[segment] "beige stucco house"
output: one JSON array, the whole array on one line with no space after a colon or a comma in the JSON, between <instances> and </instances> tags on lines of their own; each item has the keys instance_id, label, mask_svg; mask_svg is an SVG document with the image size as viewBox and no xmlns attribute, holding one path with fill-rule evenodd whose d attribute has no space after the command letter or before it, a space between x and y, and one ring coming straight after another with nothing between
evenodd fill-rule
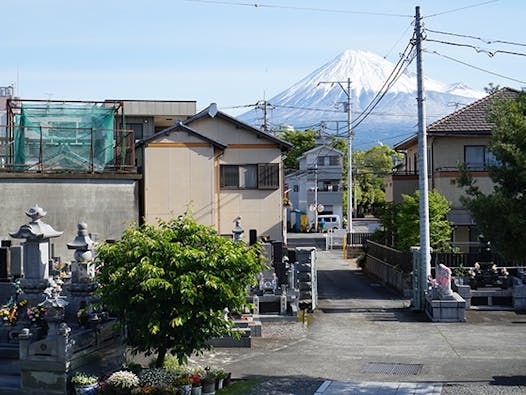
<instances>
[{"instance_id":1,"label":"beige stucco house","mask_svg":"<svg viewBox=\"0 0 526 395\"><path fill-rule=\"evenodd\" d=\"M292 147L289 143L252 127L221 112L212 104L201 112L140 142L137 147L141 150L144 181L143 208L143 217L146 222L154 223L157 218L168 219L181 214L189 208L198 222L215 227L219 234L231 235L235 219L240 216L246 240L250 229L255 229L258 235L267 235L273 240L283 240L283 181L282 154Z\"/></svg>"},{"instance_id":2,"label":"beige stucco house","mask_svg":"<svg viewBox=\"0 0 526 395\"><path fill-rule=\"evenodd\" d=\"M468 250L468 242L477 242L479 233L469 213L461 204L460 197L465 194L464 189L457 186L457 179L459 175L458 167L459 163L466 163L482 192L487 193L491 191L493 185L488 175L488 166L495 163L495 158L488 149L493 124L488 121L488 112L493 100L501 98L515 98L518 92L509 88L503 88L427 126L428 167L429 171L429 189L435 189L451 203L451 210L448 216L449 221L454 225L454 241L462 250ZM405 162L396 169L394 173L385 179L386 201L402 202L402 194L413 194L418 188L418 139L416 135L392 147L405 154Z\"/></svg>"}]
</instances>

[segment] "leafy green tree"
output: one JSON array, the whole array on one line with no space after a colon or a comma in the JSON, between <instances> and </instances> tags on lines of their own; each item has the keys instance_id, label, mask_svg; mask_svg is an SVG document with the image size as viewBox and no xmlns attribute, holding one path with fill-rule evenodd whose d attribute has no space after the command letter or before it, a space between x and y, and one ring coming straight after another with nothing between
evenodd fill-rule
<instances>
[{"instance_id":1,"label":"leafy green tree","mask_svg":"<svg viewBox=\"0 0 526 395\"><path fill-rule=\"evenodd\" d=\"M379 218L382 225L383 230L375 235L375 239L380 241L385 240L386 243L401 251L409 251L410 247L420 245L420 217L419 206L420 192L416 191L413 195L402 195L403 201L399 204L386 204L380 212ZM452 227L445 215L450 211L450 203L439 193L435 190L429 192L428 198L429 206L430 240L431 247L437 252L450 251L451 247L450 243L452 232Z\"/></svg>"},{"instance_id":2,"label":"leafy green tree","mask_svg":"<svg viewBox=\"0 0 526 395\"><path fill-rule=\"evenodd\" d=\"M526 227L526 93L519 93L516 99L497 99L493 104L489 118L495 125L490 139L489 148L497 160L497 164L489 167L489 176L494 184L493 191L485 195L479 188L465 165L461 166L461 176L458 181L460 185L466 187L467 196L462 197L461 202L471 213L480 231L494 246L502 255L509 259L524 259L526 255L526 244L524 238Z\"/></svg>"},{"instance_id":3,"label":"leafy green tree","mask_svg":"<svg viewBox=\"0 0 526 395\"><path fill-rule=\"evenodd\" d=\"M174 355L183 363L193 353L210 348L207 342L212 338L230 333L231 324L225 317L225 307L234 312L241 311L245 305L248 285L255 281L257 273L263 269L257 246L251 247L220 236L212 228L197 224L190 215L186 214L168 222L159 221L158 226L144 225L127 229L120 240L112 244L104 243L98 249L98 256L101 262L98 275L100 302L110 310L118 315L119 323L127 329L127 342L135 352L144 352L148 355L157 354L156 366L161 367L168 352Z\"/></svg>"},{"instance_id":4,"label":"leafy green tree","mask_svg":"<svg viewBox=\"0 0 526 395\"><path fill-rule=\"evenodd\" d=\"M396 214L399 205L393 202L385 202L378 208L376 216L379 220L382 226L377 229L372 236L373 240L388 246L394 247L395 243L396 231Z\"/></svg>"},{"instance_id":5,"label":"leafy green tree","mask_svg":"<svg viewBox=\"0 0 526 395\"><path fill-rule=\"evenodd\" d=\"M397 152L386 145L376 145L366 151L356 151L353 155L353 162L355 165L355 178L357 185L356 191L357 197L358 213L369 213L373 212L381 206L385 201L385 196L384 177L392 171L394 158L400 158L402 154Z\"/></svg>"},{"instance_id":6,"label":"leafy green tree","mask_svg":"<svg viewBox=\"0 0 526 395\"><path fill-rule=\"evenodd\" d=\"M288 152L287 156L284 160L284 165L285 169L299 169L299 165L298 158L305 152L315 147L315 137L318 131L312 130L294 130L286 129L279 133L280 138L293 144L293 148Z\"/></svg>"},{"instance_id":7,"label":"leafy green tree","mask_svg":"<svg viewBox=\"0 0 526 395\"><path fill-rule=\"evenodd\" d=\"M396 247L402 251L409 251L411 246L415 246L420 245L420 219L419 206L420 192L416 191L413 195L402 195L403 201L396 215L396 229L397 227ZM438 252L451 250L450 243L452 232L452 226L447 219L446 215L450 210L450 202L436 190L431 190L428 195L429 211L430 237L430 244L433 249Z\"/></svg>"}]
</instances>

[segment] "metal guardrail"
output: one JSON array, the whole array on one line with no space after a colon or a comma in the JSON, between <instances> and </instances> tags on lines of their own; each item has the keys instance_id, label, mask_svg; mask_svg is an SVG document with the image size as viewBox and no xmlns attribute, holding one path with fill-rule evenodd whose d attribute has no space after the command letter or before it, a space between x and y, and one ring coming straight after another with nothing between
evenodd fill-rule
<instances>
[{"instance_id":1,"label":"metal guardrail","mask_svg":"<svg viewBox=\"0 0 526 395\"><path fill-rule=\"evenodd\" d=\"M328 250L341 247L342 248L346 248L347 246L351 246L360 247L371 237L372 233L353 233L348 235L346 229L337 229L335 230L329 230L325 236L326 245L325 249Z\"/></svg>"}]
</instances>

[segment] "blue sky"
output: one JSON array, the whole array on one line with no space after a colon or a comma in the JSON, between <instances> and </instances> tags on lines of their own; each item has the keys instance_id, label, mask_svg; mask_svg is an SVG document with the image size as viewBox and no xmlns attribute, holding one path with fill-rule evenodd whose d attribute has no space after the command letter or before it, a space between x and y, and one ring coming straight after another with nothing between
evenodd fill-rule
<instances>
[{"instance_id":1,"label":"blue sky","mask_svg":"<svg viewBox=\"0 0 526 395\"><path fill-rule=\"evenodd\" d=\"M15 84L16 93L27 99L103 100L108 98L123 99L197 100L198 110L213 101L228 112L230 107L246 105L277 94L347 49L369 50L395 62L411 36L415 6L420 5L427 29L526 44L526 3L522 0L467 0L445 1L372 0L368 1L338 0L217 0L158 0L146 1L102 0L20 0L15 2L2 2L2 34L0 40L0 86ZM424 48L523 82L511 81L479 71L430 53L424 54L424 71L428 77L449 83L461 82L481 91L489 82L519 88L526 85L526 56L499 53L491 57L472 48L427 42ZM493 51L498 49L526 54L526 46L499 43L487 44L478 40L427 33L429 38L467 44Z\"/></svg>"}]
</instances>

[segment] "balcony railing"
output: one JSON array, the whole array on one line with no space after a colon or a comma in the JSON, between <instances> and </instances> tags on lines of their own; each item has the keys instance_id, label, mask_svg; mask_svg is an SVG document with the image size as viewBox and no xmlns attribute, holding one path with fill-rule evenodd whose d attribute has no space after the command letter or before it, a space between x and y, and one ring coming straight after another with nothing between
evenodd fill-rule
<instances>
[{"instance_id":1,"label":"balcony railing","mask_svg":"<svg viewBox=\"0 0 526 395\"><path fill-rule=\"evenodd\" d=\"M126 130L91 128L80 128L31 126L33 127L18 127L17 137L6 138L4 132L0 138L0 171L5 172L71 173L136 173L135 160L135 146L133 130ZM4 126L0 125L0 131L5 130Z\"/></svg>"}]
</instances>

